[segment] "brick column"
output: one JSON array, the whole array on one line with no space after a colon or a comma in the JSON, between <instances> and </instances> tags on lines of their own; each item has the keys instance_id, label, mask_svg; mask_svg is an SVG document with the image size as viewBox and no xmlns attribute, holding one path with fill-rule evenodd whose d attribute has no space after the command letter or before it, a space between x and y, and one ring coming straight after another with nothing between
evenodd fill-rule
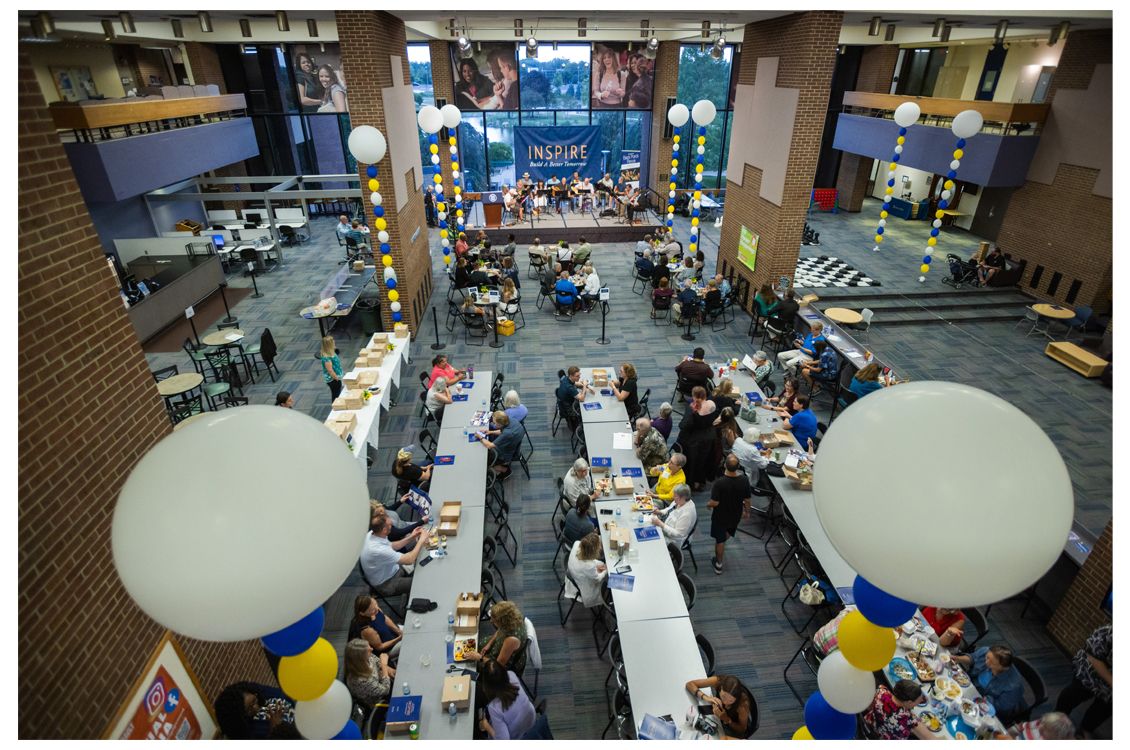
<instances>
[{"instance_id":1,"label":"brick column","mask_svg":"<svg viewBox=\"0 0 1130 750\"><path fill-rule=\"evenodd\" d=\"M163 635L165 629L142 613L124 590L112 562L109 528L118 493L137 461L172 428L129 319L34 74L26 48L20 44L18 62L18 284L18 466L19 737L43 739L97 739L108 726ZM179 637L210 701L229 683L244 679L276 684L258 642L207 643ZM76 642L73 613L81 609L82 637ZM74 710L58 711L60 695Z\"/></svg>"},{"instance_id":2,"label":"brick column","mask_svg":"<svg viewBox=\"0 0 1130 750\"><path fill-rule=\"evenodd\" d=\"M819 152L843 12L813 11L750 24L745 27L739 85L767 87L767 94L777 89L798 89L796 112L789 141L787 165L780 205L762 197L763 168L749 164L734 165L736 144L732 141L725 216L720 243L718 273L724 262L751 282L749 302L762 283L794 275ZM759 236L756 270L752 272L738 258L738 245L742 225ZM746 139L777 138L789 123L764 119L784 116L773 113L753 114L765 129L747 133ZM779 58L776 81L757 80L758 61L764 58ZM735 168L741 171L740 185L734 179Z\"/></svg>"},{"instance_id":3,"label":"brick column","mask_svg":"<svg viewBox=\"0 0 1130 750\"><path fill-rule=\"evenodd\" d=\"M184 46L189 70L195 85L209 85L214 84L218 86L220 94L224 95L228 93L214 44L195 42L186 42Z\"/></svg>"},{"instance_id":4,"label":"brick column","mask_svg":"<svg viewBox=\"0 0 1130 750\"><path fill-rule=\"evenodd\" d=\"M899 48L896 44L868 46L862 56L854 90L863 92L888 93L895 70ZM844 152L841 159L836 186L839 191L839 207L849 212L860 212L866 194L867 184L874 166L874 159Z\"/></svg>"},{"instance_id":5,"label":"brick column","mask_svg":"<svg viewBox=\"0 0 1130 750\"><path fill-rule=\"evenodd\" d=\"M388 153L378 165L378 176L394 269L397 275L397 290L403 318L414 336L426 310L426 304L432 288L431 260L421 184L417 184L414 169L407 169L403 175L393 175L392 156L398 144L419 158L419 134L412 116L412 131L408 132L402 113L386 113L381 91L394 85L391 56L400 57L403 85L411 86L404 21L386 13L377 11L335 11L343 69L349 77L349 103L351 127L369 125L381 131L389 144ZM358 165L365 209L371 227L373 223L373 207L370 202L364 165ZM387 328L392 321L387 292L382 280L382 315ZM394 182L398 179L406 180L407 196L403 206L398 204Z\"/></svg>"},{"instance_id":6,"label":"brick column","mask_svg":"<svg viewBox=\"0 0 1130 750\"><path fill-rule=\"evenodd\" d=\"M1104 30L1070 32L1046 98L1053 107L1033 160L1032 174L1043 159L1059 162L1051 184L1029 180L1013 192L997 238L1003 251L1011 254L1014 260L1027 260L1020 286L1024 291L1073 306L1086 305L1098 311L1108 311L1113 252L1113 198L1095 193L1101 167L1108 175L1114 167L1109 149L1086 165L1073 164L1060 158L1071 158L1062 146L1092 142L1113 127L1111 91L1092 91L1097 108L1080 122L1056 116L1055 97L1064 91L1084 92L1090 89L1096 66L1112 64L1112 31ZM1074 280L1082 282L1072 302L1066 299ZM1063 276L1054 293L1048 288L1057 272ZM1044 268L1035 288L1030 283L1038 267ZM1053 124L1056 132L1048 139Z\"/></svg>"},{"instance_id":7,"label":"brick column","mask_svg":"<svg viewBox=\"0 0 1130 750\"><path fill-rule=\"evenodd\" d=\"M1047 628L1050 635L1068 653L1073 654L1083 647L1086 639L1094 629L1110 622L1110 618L1100 608L1113 579L1113 519L1105 528L1049 622Z\"/></svg>"},{"instance_id":8,"label":"brick column","mask_svg":"<svg viewBox=\"0 0 1130 750\"><path fill-rule=\"evenodd\" d=\"M669 189L673 142L671 138L663 138L663 129L666 123L666 97L676 97L681 43L677 41L661 42L654 64L653 119L651 132L650 175L652 188L658 192L662 199L657 209L661 217L665 217ZM689 108L694 102L685 103Z\"/></svg>"}]
</instances>

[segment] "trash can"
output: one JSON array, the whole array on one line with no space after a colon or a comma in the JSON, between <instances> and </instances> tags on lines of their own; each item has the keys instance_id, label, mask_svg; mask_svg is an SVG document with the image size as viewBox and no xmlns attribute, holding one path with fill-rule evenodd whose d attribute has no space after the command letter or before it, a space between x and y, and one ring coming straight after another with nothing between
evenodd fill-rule
<instances>
[{"instance_id":1,"label":"trash can","mask_svg":"<svg viewBox=\"0 0 1130 750\"><path fill-rule=\"evenodd\" d=\"M379 297L371 297L359 299L355 306L358 310L363 331L366 336L370 336L374 333L384 331L381 316L380 305L380 301Z\"/></svg>"}]
</instances>

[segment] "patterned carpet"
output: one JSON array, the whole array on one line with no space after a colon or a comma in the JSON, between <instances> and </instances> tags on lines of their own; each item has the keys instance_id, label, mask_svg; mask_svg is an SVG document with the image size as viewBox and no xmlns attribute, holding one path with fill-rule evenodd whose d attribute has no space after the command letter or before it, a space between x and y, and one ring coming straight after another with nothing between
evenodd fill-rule
<instances>
[{"instance_id":1,"label":"patterned carpet","mask_svg":"<svg viewBox=\"0 0 1130 750\"><path fill-rule=\"evenodd\" d=\"M442 327L448 283L442 279L442 254L432 253L438 280L430 303L440 309L440 337L450 360L459 367L470 363L502 372L531 411L526 423L535 446L529 481L518 471L506 487L521 551L515 568L500 560L508 595L536 625L545 665L538 681L538 696L548 698L551 730L558 739L596 739L609 721L603 685L609 664L597 658L586 613L575 613L562 629L555 604L558 587L550 566L556 547L550 526L555 481L574 460L565 434L549 434L557 370L572 365L634 363L641 389L650 388L652 413L670 396L675 383L673 366L696 345L705 348L708 361L751 352L745 315L718 333L706 326L694 342L682 342L679 329L651 324L648 302L630 291L632 248L627 245L594 245L593 259L604 284L613 289L606 331L612 343L602 347L600 313L582 314L567 324L534 307L536 286L525 278L526 260L520 251L526 325L500 349L465 345L460 331L450 334ZM1077 514L1097 535L1111 515L1111 393L1096 382L1083 379L1042 354L1044 343L1013 331L1013 321L963 326L913 326L872 330L869 344L897 364L898 372L916 379L936 378L976 384L1012 401L1039 422L1060 448L1075 483ZM761 543L742 534L730 542L725 575L715 576L709 567L707 492L694 497L703 521L694 541L700 571L684 566L699 587L691 623L714 645L718 672L736 674L752 689L762 711L758 739L788 738L803 721L803 711L782 680L781 671L801 643L780 611L786 588L767 560ZM258 279L263 299L244 299L232 309L252 341L269 326L280 349L280 382L260 382L244 389L252 403L272 403L278 389L292 392L299 410L321 419L330 406L329 392L317 371L318 324L297 316L336 269L340 254L329 219L317 219L311 241L287 253L288 266ZM909 245L924 244L925 222L909 223L923 235L900 251L900 232L892 229L881 253L873 253L862 232L868 218L842 213L813 216L823 247L797 248L801 257L824 254L843 258L883 280L885 290L918 288L917 275L910 279ZM430 321L413 347L414 364L405 370L399 402L382 420L379 456L369 476L371 496L389 502L395 488L389 471L396 448L411 442L418 429L415 374L428 368L433 337ZM1021 621L1019 604L1008 602L993 607L988 641L1004 641L1041 671L1053 700L1070 679L1070 665L1031 613ZM364 590L354 574L327 603L326 635L340 649L344 643L352 598ZM335 332L344 362L352 359L361 344L359 324ZM708 224L701 231L709 269L714 266L719 230ZM147 355L153 369L175 363L184 371L191 367L186 354ZM817 689L814 677L795 665L790 675L804 696ZM688 243L690 220L677 219L675 239ZM968 234L960 234L962 247L977 246ZM234 276L232 286L250 286L250 280ZM664 644L655 643L656 658L663 658Z\"/></svg>"}]
</instances>

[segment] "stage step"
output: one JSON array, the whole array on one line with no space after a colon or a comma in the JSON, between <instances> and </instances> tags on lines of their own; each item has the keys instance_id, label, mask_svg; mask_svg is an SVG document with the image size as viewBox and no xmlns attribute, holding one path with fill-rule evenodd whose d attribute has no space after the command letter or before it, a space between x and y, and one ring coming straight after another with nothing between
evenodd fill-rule
<instances>
[{"instance_id":1,"label":"stage step","mask_svg":"<svg viewBox=\"0 0 1130 750\"><path fill-rule=\"evenodd\" d=\"M1014 289L987 289L985 290L923 292L910 294L880 293L853 295L821 295L816 305L821 310L838 307L859 311L866 307L874 312L873 326L916 325L968 322L993 322L1015 320L1023 317L1026 307L1034 302L1033 298Z\"/></svg>"}]
</instances>

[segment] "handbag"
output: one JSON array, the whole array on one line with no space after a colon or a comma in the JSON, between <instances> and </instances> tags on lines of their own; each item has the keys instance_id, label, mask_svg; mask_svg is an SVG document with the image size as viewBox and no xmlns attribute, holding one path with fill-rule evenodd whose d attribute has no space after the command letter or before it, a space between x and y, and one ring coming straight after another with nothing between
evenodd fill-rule
<instances>
[{"instance_id":1,"label":"handbag","mask_svg":"<svg viewBox=\"0 0 1130 750\"><path fill-rule=\"evenodd\" d=\"M758 407L751 402L743 402L739 412L739 419L755 424L759 423Z\"/></svg>"},{"instance_id":2,"label":"handbag","mask_svg":"<svg viewBox=\"0 0 1130 750\"><path fill-rule=\"evenodd\" d=\"M825 596L817 582L803 584L800 588L799 599L803 604L811 606L816 606L825 602Z\"/></svg>"},{"instance_id":3,"label":"handbag","mask_svg":"<svg viewBox=\"0 0 1130 750\"><path fill-rule=\"evenodd\" d=\"M423 598L414 598L410 603L409 608L411 611L419 613L424 613L435 610L438 606L436 602Z\"/></svg>"}]
</instances>

